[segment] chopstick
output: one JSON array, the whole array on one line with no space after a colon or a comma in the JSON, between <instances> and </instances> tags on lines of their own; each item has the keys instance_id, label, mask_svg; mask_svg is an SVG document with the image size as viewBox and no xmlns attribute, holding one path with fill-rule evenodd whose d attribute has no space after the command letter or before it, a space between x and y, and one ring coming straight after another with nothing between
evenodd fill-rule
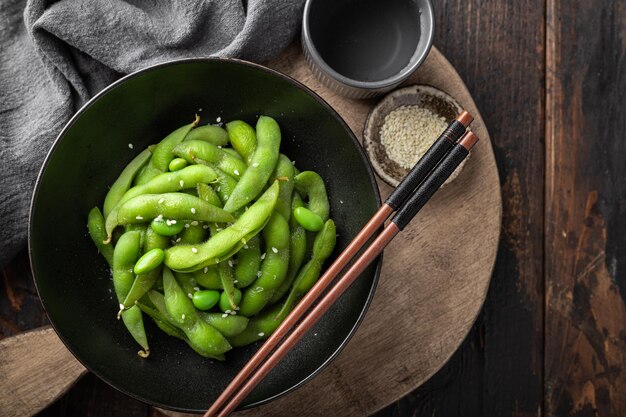
<instances>
[{"instance_id":1,"label":"chopstick","mask_svg":"<svg viewBox=\"0 0 626 417\"><path fill-rule=\"evenodd\" d=\"M381 207L297 305L240 371L203 416L227 416L284 356L302 336L380 253L399 231L403 229L465 157L478 138L465 130L474 118L467 112L463 112L457 118L442 134L387 199ZM282 345L278 346L337 276L344 269L357 253L390 216L402 206L392 221L355 262L346 273L302 322L284 341ZM456 142L465 133L464 138Z\"/></svg>"}]
</instances>

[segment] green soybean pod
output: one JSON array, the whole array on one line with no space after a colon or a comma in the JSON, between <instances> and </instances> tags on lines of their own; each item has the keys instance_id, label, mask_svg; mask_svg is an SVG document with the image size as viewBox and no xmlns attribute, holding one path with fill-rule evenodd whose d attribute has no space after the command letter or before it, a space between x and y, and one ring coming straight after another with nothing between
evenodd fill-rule
<instances>
[{"instance_id":1,"label":"green soybean pod","mask_svg":"<svg viewBox=\"0 0 626 417\"><path fill-rule=\"evenodd\" d=\"M279 287L275 290L270 303L273 304L279 301L289 290L305 258L307 247L307 234L305 229L292 217L289 222L290 228L290 254L288 270L285 278ZM304 205L302 199L296 190L293 194L291 208L293 210Z\"/></svg>"},{"instance_id":2,"label":"green soybean pod","mask_svg":"<svg viewBox=\"0 0 626 417\"><path fill-rule=\"evenodd\" d=\"M274 183L265 192L247 211L243 212L233 225L222 230L202 244L193 246L187 245L180 245L169 248L166 252L165 264L172 269L191 272L216 263L233 255L235 250L239 250L243 246L242 239L249 240L266 224L272 213L278 196L278 184Z\"/></svg>"},{"instance_id":3,"label":"green soybean pod","mask_svg":"<svg viewBox=\"0 0 626 417\"><path fill-rule=\"evenodd\" d=\"M193 129L186 135L185 140L198 140L207 142L212 144L216 146L224 146L228 144L229 136L227 132L221 127L216 125L211 125L207 125L199 126Z\"/></svg>"},{"instance_id":4,"label":"green soybean pod","mask_svg":"<svg viewBox=\"0 0 626 417\"><path fill-rule=\"evenodd\" d=\"M244 330L235 336L231 337L228 339L232 346L241 347L269 337L277 328L291 310L289 309L284 309L282 304L277 304L265 310L256 316L250 319Z\"/></svg>"},{"instance_id":5,"label":"green soybean pod","mask_svg":"<svg viewBox=\"0 0 626 417\"><path fill-rule=\"evenodd\" d=\"M188 163L185 159L181 158L175 158L171 160L168 166L169 171L173 172L176 171L180 170L184 168L188 165Z\"/></svg>"},{"instance_id":6,"label":"green soybean pod","mask_svg":"<svg viewBox=\"0 0 626 417\"><path fill-rule=\"evenodd\" d=\"M291 209L292 194L294 187L294 168L289 158L282 154L280 154L278 162L270 180L272 182L278 179L280 188L275 210L281 214L288 222L290 218L292 210Z\"/></svg>"},{"instance_id":7,"label":"green soybean pod","mask_svg":"<svg viewBox=\"0 0 626 417\"><path fill-rule=\"evenodd\" d=\"M142 167L148 162L151 156L150 149L147 148L134 158L124 169L117 179L111 186L105 198L103 206L103 212L105 218L109 213L131 186L134 178Z\"/></svg>"},{"instance_id":8,"label":"green soybean pod","mask_svg":"<svg viewBox=\"0 0 626 417\"><path fill-rule=\"evenodd\" d=\"M175 172L170 172L158 175L148 182L142 185L135 186L126 192L118 203L111 211L105 220L105 225L108 237L105 243L109 243L113 231L118 224L118 216L119 210L124 203L129 200L138 196L148 194L160 194L173 192L196 187L200 183L209 183L215 180L218 175L212 167L201 165L192 165Z\"/></svg>"},{"instance_id":9,"label":"green soybean pod","mask_svg":"<svg viewBox=\"0 0 626 417\"><path fill-rule=\"evenodd\" d=\"M178 272L174 271L173 273L176 280L178 284L190 300L194 299L193 298L193 294L199 289L198 284L194 276L190 273L186 273Z\"/></svg>"},{"instance_id":10,"label":"green soybean pod","mask_svg":"<svg viewBox=\"0 0 626 417\"><path fill-rule=\"evenodd\" d=\"M149 222L160 216L167 219L214 222L228 222L235 221L234 217L229 213L224 210L207 203L198 197L182 193L165 193L163 194L146 194L135 197L123 203L119 209L117 216L117 224L123 224L140 223Z\"/></svg>"},{"instance_id":11,"label":"green soybean pod","mask_svg":"<svg viewBox=\"0 0 626 417\"><path fill-rule=\"evenodd\" d=\"M330 208L326 188L322 178L316 173L312 171L305 171L295 176L294 180L296 189L303 197L308 199L308 209L319 216L325 222L329 217Z\"/></svg>"},{"instance_id":12,"label":"green soybean pod","mask_svg":"<svg viewBox=\"0 0 626 417\"><path fill-rule=\"evenodd\" d=\"M222 151L228 154L237 159L243 161L243 159L241 155L234 149L232 148L222 148Z\"/></svg>"},{"instance_id":13,"label":"green soybean pod","mask_svg":"<svg viewBox=\"0 0 626 417\"><path fill-rule=\"evenodd\" d=\"M298 207L293 211L293 215L299 224L305 229L309 231L316 232L320 230L323 226L324 222L320 216L305 207Z\"/></svg>"},{"instance_id":14,"label":"green soybean pod","mask_svg":"<svg viewBox=\"0 0 626 417\"><path fill-rule=\"evenodd\" d=\"M334 222L330 219L325 222L323 229L317 235L314 242L311 260L305 264L299 272L295 279L290 292L284 304L284 310L290 310L298 299L311 289L320 276L323 262L331 255L336 243L336 230Z\"/></svg>"},{"instance_id":15,"label":"green soybean pod","mask_svg":"<svg viewBox=\"0 0 626 417\"><path fill-rule=\"evenodd\" d=\"M135 302L145 295L149 290L155 286L157 281L161 276L161 267L160 266L145 274L137 275L130 290L123 301L124 308L129 308L133 306ZM144 234L144 248L146 252L156 249L162 250L167 248L169 244L169 239L154 232L151 228L147 228Z\"/></svg>"},{"instance_id":16,"label":"green soybean pod","mask_svg":"<svg viewBox=\"0 0 626 417\"><path fill-rule=\"evenodd\" d=\"M246 327L248 325L249 319L240 315L236 315L217 313L212 313L198 312L199 317L210 325L214 327L227 338L236 336L242 332Z\"/></svg>"},{"instance_id":17,"label":"green soybean pod","mask_svg":"<svg viewBox=\"0 0 626 417\"><path fill-rule=\"evenodd\" d=\"M186 141L179 144L173 149L173 153L177 156L183 158L190 163L196 163L196 159L198 159L214 164L216 167L237 178L244 174L247 168L245 162L235 157L221 149L207 142L197 141Z\"/></svg>"},{"instance_id":18,"label":"green soybean pod","mask_svg":"<svg viewBox=\"0 0 626 417\"><path fill-rule=\"evenodd\" d=\"M109 265L109 266L113 266L113 249L112 245L108 245L103 243L107 236L105 228L105 223L103 215L97 207L95 207L89 212L87 225L89 234L91 238L98 250L103 256Z\"/></svg>"},{"instance_id":19,"label":"green soybean pod","mask_svg":"<svg viewBox=\"0 0 626 417\"><path fill-rule=\"evenodd\" d=\"M163 263L164 257L164 253L162 249L158 248L155 248L148 251L141 256L137 261L133 269L134 273L138 275L141 274L145 274L155 269Z\"/></svg>"},{"instance_id":20,"label":"green soybean pod","mask_svg":"<svg viewBox=\"0 0 626 417\"><path fill-rule=\"evenodd\" d=\"M227 313L231 313L232 311L236 311L237 305L241 302L242 295L241 291L237 288L233 288L232 296L227 294L226 290L221 293L219 300L219 307L222 312Z\"/></svg>"},{"instance_id":21,"label":"green soybean pod","mask_svg":"<svg viewBox=\"0 0 626 417\"><path fill-rule=\"evenodd\" d=\"M157 216L157 218L153 219L150 225L153 231L157 233L162 236L173 236L179 233L184 229L185 223L181 222L171 223L171 220L161 218Z\"/></svg>"},{"instance_id":22,"label":"green soybean pod","mask_svg":"<svg viewBox=\"0 0 626 417\"><path fill-rule=\"evenodd\" d=\"M219 291L213 290L202 290L193 292L192 301L195 307L200 310L208 310L215 306L220 300L220 295Z\"/></svg>"},{"instance_id":23,"label":"green soybean pod","mask_svg":"<svg viewBox=\"0 0 626 417\"><path fill-rule=\"evenodd\" d=\"M172 132L160 142L156 146L146 167L137 178L136 183L138 185L144 184L148 182L158 175L167 171L170 163L175 156L172 151L176 145L183 141L192 128L196 126L199 122L199 117L196 115L195 121L190 124L181 127Z\"/></svg>"},{"instance_id":24,"label":"green soybean pod","mask_svg":"<svg viewBox=\"0 0 626 417\"><path fill-rule=\"evenodd\" d=\"M240 313L246 316L251 316L257 314L271 300L274 290L279 287L286 275L289 262L289 252L290 238L289 227L283 216L276 212L274 212L268 223L262 232L265 243L266 252L262 258L261 271L260 275L250 287L246 288L240 306Z\"/></svg>"},{"instance_id":25,"label":"green soybean pod","mask_svg":"<svg viewBox=\"0 0 626 417\"><path fill-rule=\"evenodd\" d=\"M213 205L217 207L222 207L222 203L217 193L212 187L207 184L198 184L197 188L198 196L202 199L208 203Z\"/></svg>"},{"instance_id":26,"label":"green soybean pod","mask_svg":"<svg viewBox=\"0 0 626 417\"><path fill-rule=\"evenodd\" d=\"M140 309L152 319L163 332L171 336L178 338L182 340L186 340L186 336L182 331L172 324L170 323L168 318L158 310L138 301L137 305Z\"/></svg>"},{"instance_id":27,"label":"green soybean pod","mask_svg":"<svg viewBox=\"0 0 626 417\"><path fill-rule=\"evenodd\" d=\"M223 209L232 213L243 207L262 193L264 188L272 173L278 161L281 138L280 128L273 118L265 116L261 116L258 121L256 126L257 140L257 145L253 154L250 159L249 167L241 177L231 196L226 202Z\"/></svg>"},{"instance_id":28,"label":"green soybean pod","mask_svg":"<svg viewBox=\"0 0 626 417\"><path fill-rule=\"evenodd\" d=\"M114 249L113 264L113 282L115 291L120 307L120 313L125 326L135 341L144 349L137 354L142 357L147 357L150 351L143 323L141 312L135 305L127 310L123 310L123 301L130 290L133 284L135 277L132 271L134 264L139 256L140 250L140 232L136 231L132 231L123 234L119 239Z\"/></svg>"},{"instance_id":29,"label":"green soybean pod","mask_svg":"<svg viewBox=\"0 0 626 417\"><path fill-rule=\"evenodd\" d=\"M225 360L223 354L232 348L221 333L204 321L200 319L192 302L184 292L179 285L171 272L168 268L163 268L164 295L165 307L171 317L178 328L182 330L193 345L200 349L203 355L221 360Z\"/></svg>"},{"instance_id":30,"label":"green soybean pod","mask_svg":"<svg viewBox=\"0 0 626 417\"><path fill-rule=\"evenodd\" d=\"M255 129L245 122L240 120L236 120L226 124L226 131L227 129L229 139L234 149L243 157L244 161L249 162L256 147L257 141Z\"/></svg>"},{"instance_id":31,"label":"green soybean pod","mask_svg":"<svg viewBox=\"0 0 626 417\"><path fill-rule=\"evenodd\" d=\"M198 244L204 242L206 238L206 229L204 229L202 224L197 221L192 221L185 224L182 232L180 235L180 239L179 244Z\"/></svg>"},{"instance_id":32,"label":"green soybean pod","mask_svg":"<svg viewBox=\"0 0 626 417\"><path fill-rule=\"evenodd\" d=\"M222 298L223 296L232 310L233 310L237 307L240 300L236 300L235 294L238 292L240 296L240 292L235 286L235 280L234 275L233 262L230 258L229 260L221 262L217 264L217 268L220 275L223 291L222 295L220 298L220 308L222 305Z\"/></svg>"},{"instance_id":33,"label":"green soybean pod","mask_svg":"<svg viewBox=\"0 0 626 417\"><path fill-rule=\"evenodd\" d=\"M252 284L256 280L258 271L259 271L261 262L261 253L260 240L258 236L256 236L246 242L236 255L235 274L235 278L237 281L237 288L244 288Z\"/></svg>"},{"instance_id":34,"label":"green soybean pod","mask_svg":"<svg viewBox=\"0 0 626 417\"><path fill-rule=\"evenodd\" d=\"M216 265L211 265L203 268L192 273L198 284L205 288L219 290L223 289L221 278L218 270Z\"/></svg>"},{"instance_id":35,"label":"green soybean pod","mask_svg":"<svg viewBox=\"0 0 626 417\"><path fill-rule=\"evenodd\" d=\"M204 357L213 358L221 360L225 359L223 354L216 354L214 351L214 347L207 348L207 344L211 342L213 330L208 331L203 325L197 325L183 333L183 337L181 337L194 351ZM161 318L166 320L168 324L180 330L181 330L177 323L167 310L165 300L165 296L152 290L149 294L150 299L161 314ZM201 322L201 320L196 314L196 320ZM166 329L166 333L170 334L170 329ZM180 333L171 335L179 337ZM192 337L191 338L187 337L189 333ZM207 341L206 338L208 335L210 339Z\"/></svg>"}]
</instances>

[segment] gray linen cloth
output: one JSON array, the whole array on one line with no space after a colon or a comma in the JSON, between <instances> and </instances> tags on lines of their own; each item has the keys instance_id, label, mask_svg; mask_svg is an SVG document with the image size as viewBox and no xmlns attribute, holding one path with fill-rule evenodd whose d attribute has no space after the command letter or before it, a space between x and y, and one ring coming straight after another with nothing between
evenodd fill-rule
<instances>
[{"instance_id":1,"label":"gray linen cloth","mask_svg":"<svg viewBox=\"0 0 626 417\"><path fill-rule=\"evenodd\" d=\"M246 5L240 0L64 0L57 1L33 0L2 0L0 4L0 268L4 267L25 244L30 200L35 180L44 158L55 137L72 115L92 96L122 75L156 63L182 57L218 55L262 62L276 55L292 41L298 32L304 0L249 0Z\"/></svg>"}]
</instances>

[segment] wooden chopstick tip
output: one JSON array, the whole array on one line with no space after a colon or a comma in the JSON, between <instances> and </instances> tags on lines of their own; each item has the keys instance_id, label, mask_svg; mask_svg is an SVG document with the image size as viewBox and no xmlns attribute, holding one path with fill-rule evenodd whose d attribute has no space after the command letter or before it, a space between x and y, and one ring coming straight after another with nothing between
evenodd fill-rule
<instances>
[{"instance_id":1,"label":"wooden chopstick tip","mask_svg":"<svg viewBox=\"0 0 626 417\"><path fill-rule=\"evenodd\" d=\"M472 115L468 112L466 111L462 111L462 113L458 116L457 116L456 120L460 123L466 128L471 124L474 119Z\"/></svg>"},{"instance_id":2,"label":"wooden chopstick tip","mask_svg":"<svg viewBox=\"0 0 626 417\"><path fill-rule=\"evenodd\" d=\"M458 144L462 146L469 151L479 140L479 139L473 132L469 131L467 131L461 138L458 143Z\"/></svg>"}]
</instances>

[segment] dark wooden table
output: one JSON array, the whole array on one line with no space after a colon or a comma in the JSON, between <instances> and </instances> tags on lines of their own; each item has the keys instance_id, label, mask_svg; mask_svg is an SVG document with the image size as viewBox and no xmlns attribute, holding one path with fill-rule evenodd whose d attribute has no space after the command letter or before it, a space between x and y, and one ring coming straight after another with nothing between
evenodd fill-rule
<instances>
[{"instance_id":1,"label":"dark wooden table","mask_svg":"<svg viewBox=\"0 0 626 417\"><path fill-rule=\"evenodd\" d=\"M423 386L381 412L377 416L535 416L540 415L615 416L626 414L626 3L618 1L519 0L506 2L481 0L434 0L437 20L436 44L454 65L472 93L492 136L502 184L504 211L502 240L488 297L478 321L452 359ZM3 273L3 284L0 288L0 338L47 323L30 277L27 256L24 251ZM148 416L151 408L120 393L89 374L61 399L40 414L47 416Z\"/></svg>"}]
</instances>

